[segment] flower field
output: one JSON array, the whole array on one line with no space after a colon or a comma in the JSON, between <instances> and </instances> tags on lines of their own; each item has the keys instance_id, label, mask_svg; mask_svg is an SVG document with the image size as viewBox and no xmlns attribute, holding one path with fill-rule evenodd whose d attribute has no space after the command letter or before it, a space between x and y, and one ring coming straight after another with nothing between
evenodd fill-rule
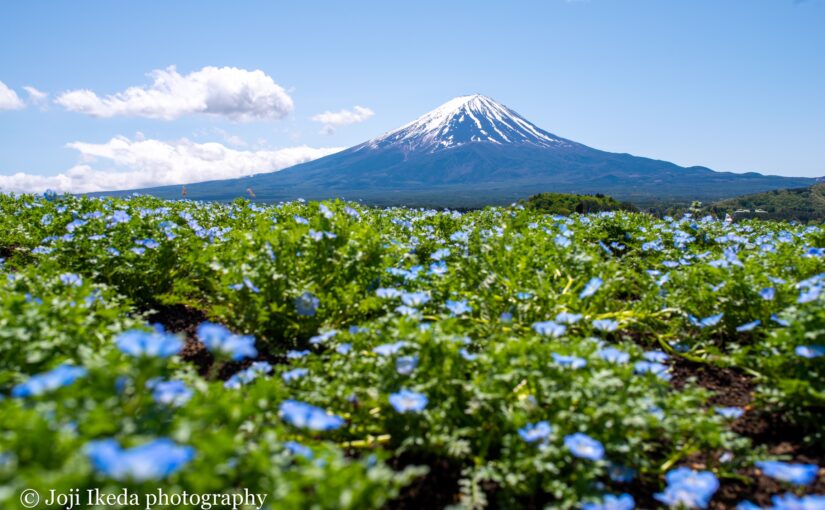
<instances>
[{"instance_id":1,"label":"flower field","mask_svg":"<svg viewBox=\"0 0 825 510\"><path fill-rule=\"evenodd\" d=\"M468 212L367 208L354 203L214 204L136 197L120 200L0 194L0 506L17 509L21 491L82 490L221 494L247 491L267 495L263 508L545 508L599 510L670 508L825 509L825 228L772 222L726 223L713 218L656 218L641 213L617 212L559 217L512 207Z\"/></svg>"}]
</instances>

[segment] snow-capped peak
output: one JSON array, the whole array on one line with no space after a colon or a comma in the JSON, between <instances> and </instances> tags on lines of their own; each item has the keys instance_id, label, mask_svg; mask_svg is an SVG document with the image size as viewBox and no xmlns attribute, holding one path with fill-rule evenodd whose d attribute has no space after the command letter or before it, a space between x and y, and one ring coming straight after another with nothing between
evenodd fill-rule
<instances>
[{"instance_id":1,"label":"snow-capped peak","mask_svg":"<svg viewBox=\"0 0 825 510\"><path fill-rule=\"evenodd\" d=\"M368 142L363 146L375 149L391 146L400 146L408 150L420 150L433 151L447 149L470 143L527 144L542 147L556 147L571 143L539 128L505 106L486 96L477 94L457 97L447 102L412 122Z\"/></svg>"}]
</instances>

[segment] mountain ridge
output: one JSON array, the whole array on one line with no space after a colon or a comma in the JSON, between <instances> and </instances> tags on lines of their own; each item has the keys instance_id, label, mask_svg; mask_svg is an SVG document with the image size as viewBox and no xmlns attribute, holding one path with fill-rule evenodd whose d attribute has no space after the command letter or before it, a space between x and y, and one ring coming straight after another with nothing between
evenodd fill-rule
<instances>
[{"instance_id":1,"label":"mountain ridge","mask_svg":"<svg viewBox=\"0 0 825 510\"><path fill-rule=\"evenodd\" d=\"M609 194L621 200L714 200L775 189L810 186L816 179L772 176L751 172L744 174L717 172L705 167L682 167L670 162L625 154L605 152L555 135L536 126L514 111L486 96L477 94L455 98L409 123L345 150L276 172L233 179L187 184L187 198L206 200L226 200L247 196L250 188L258 201L275 201L301 198L310 199L342 198L360 200L378 205L402 205L415 204L450 207L476 207L491 204L505 204L538 192L593 193ZM181 186L166 186L138 191L166 198L181 197ZM106 195L122 195L128 192L100 193Z\"/></svg>"}]
</instances>

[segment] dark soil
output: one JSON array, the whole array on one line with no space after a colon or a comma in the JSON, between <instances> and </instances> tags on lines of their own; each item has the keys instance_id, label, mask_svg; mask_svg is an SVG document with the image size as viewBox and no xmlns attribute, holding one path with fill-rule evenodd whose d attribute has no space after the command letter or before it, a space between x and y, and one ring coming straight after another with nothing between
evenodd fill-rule
<instances>
[{"instance_id":1,"label":"dark soil","mask_svg":"<svg viewBox=\"0 0 825 510\"><path fill-rule=\"evenodd\" d=\"M399 496L385 505L385 510L434 510L441 509L459 502L459 482L461 471L461 467L445 459L417 459L407 456L402 456L389 461L390 466L395 470L400 470L409 465L425 465L429 466L429 472L424 476L417 479L403 489Z\"/></svg>"},{"instance_id":2,"label":"dark soil","mask_svg":"<svg viewBox=\"0 0 825 510\"><path fill-rule=\"evenodd\" d=\"M17 249L17 247L15 246L0 246L0 258L7 259L11 257Z\"/></svg>"},{"instance_id":3,"label":"dark soil","mask_svg":"<svg viewBox=\"0 0 825 510\"><path fill-rule=\"evenodd\" d=\"M796 427L786 421L780 415L754 411L751 407L755 386L751 377L733 368L725 368L689 362L682 359L676 359L673 364L671 386L680 391L690 380L713 393L707 402L711 406L733 406L745 408L746 413L732 423L731 429L740 435L750 438L754 446L766 448L769 455L783 456L787 462L825 465L824 452L802 442L803 433ZM770 506L771 495L784 494L789 488L764 475L754 466L738 473L749 479L747 483L739 480L731 479L720 480L720 487L709 506L710 510L723 510L734 509L738 503L747 500L764 507ZM805 494L825 494L825 470L821 470L820 475L812 485L803 489ZM708 467L700 456L686 460L684 464L694 469L704 469ZM637 487L650 494L653 487ZM644 498L644 494L639 494L639 498Z\"/></svg>"},{"instance_id":4,"label":"dark soil","mask_svg":"<svg viewBox=\"0 0 825 510\"><path fill-rule=\"evenodd\" d=\"M671 384L675 389L680 390L684 388L690 379L694 379L697 385L713 392L707 403L712 406L727 407L733 406L738 407L745 407L749 405L753 397L754 385L751 377L731 368L722 368L714 366L690 362L679 358L673 361L671 371L672 377Z\"/></svg>"}]
</instances>

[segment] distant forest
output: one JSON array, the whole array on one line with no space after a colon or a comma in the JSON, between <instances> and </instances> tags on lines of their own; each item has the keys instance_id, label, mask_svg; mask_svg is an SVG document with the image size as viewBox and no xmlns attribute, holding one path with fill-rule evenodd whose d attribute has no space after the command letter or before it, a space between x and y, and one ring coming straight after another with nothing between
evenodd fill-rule
<instances>
[{"instance_id":1,"label":"distant forest","mask_svg":"<svg viewBox=\"0 0 825 510\"><path fill-rule=\"evenodd\" d=\"M677 216L687 212L725 217L728 213L735 219L760 219L817 223L825 221L825 182L807 188L783 189L737 197L708 204L666 201L632 204L628 202L621 202L607 195L600 194L584 195L561 193L539 193L519 202L525 207L551 214L567 215L574 213L585 213L617 210L636 211L641 210L659 216L670 215Z\"/></svg>"},{"instance_id":2,"label":"distant forest","mask_svg":"<svg viewBox=\"0 0 825 510\"><path fill-rule=\"evenodd\" d=\"M628 202L620 202L609 196L601 194L589 195L583 195L547 192L534 195L519 203L530 209L551 214L568 215L574 213L588 213L617 210L634 211L639 210Z\"/></svg>"},{"instance_id":3,"label":"distant forest","mask_svg":"<svg viewBox=\"0 0 825 510\"><path fill-rule=\"evenodd\" d=\"M737 216L756 217L775 220L795 220L805 223L825 221L825 183L818 183L810 187L804 188L775 190L767 192L742 196L721 201L709 205L708 210L713 213L718 214L728 212Z\"/></svg>"}]
</instances>

